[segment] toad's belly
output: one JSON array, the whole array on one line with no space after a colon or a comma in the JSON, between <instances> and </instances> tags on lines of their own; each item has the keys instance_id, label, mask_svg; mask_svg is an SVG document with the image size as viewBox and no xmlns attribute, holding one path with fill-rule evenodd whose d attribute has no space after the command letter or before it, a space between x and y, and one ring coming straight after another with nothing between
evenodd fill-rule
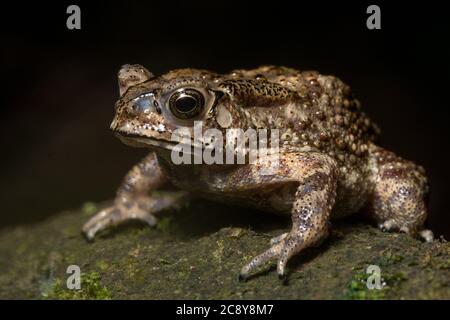
<instances>
[{"instance_id":1,"label":"toad's belly","mask_svg":"<svg viewBox=\"0 0 450 320\"><path fill-rule=\"evenodd\" d=\"M295 199L295 195L297 187L292 184L281 186L268 190L237 192L225 192L217 193L193 192L197 197L216 202L221 203L260 210L280 215L290 216ZM364 190L358 194L353 194L353 190L342 189L337 191L337 198L329 218L336 219L343 218L353 214L362 208L367 201L368 196Z\"/></svg>"},{"instance_id":2,"label":"toad's belly","mask_svg":"<svg viewBox=\"0 0 450 320\"><path fill-rule=\"evenodd\" d=\"M291 212L292 206L295 199L295 187L292 185L284 185L286 186L281 186L263 190L256 191L256 190L241 192L225 192L217 193L193 192L194 195L198 197L216 202L261 210L267 212L289 216Z\"/></svg>"}]
</instances>

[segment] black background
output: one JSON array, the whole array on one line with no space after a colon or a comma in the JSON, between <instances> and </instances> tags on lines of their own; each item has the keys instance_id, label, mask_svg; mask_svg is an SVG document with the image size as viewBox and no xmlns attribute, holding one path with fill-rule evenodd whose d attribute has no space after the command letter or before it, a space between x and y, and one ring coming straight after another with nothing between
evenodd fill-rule
<instances>
[{"instance_id":1,"label":"black background","mask_svg":"<svg viewBox=\"0 0 450 320\"><path fill-rule=\"evenodd\" d=\"M314 69L323 73L337 75L351 86L367 112L382 129L381 145L424 166L429 174L431 189L429 226L438 234L450 235L450 204L448 200L450 115L448 99L450 79L449 13L441 4L429 2L418 4L406 1L393 3L369 2L344 3L297 1L206 1L155 1L88 2L82 1L1 4L1 113L0 138L2 142L0 192L1 196L0 227L38 221L61 210L76 207L88 200L97 201L112 198L124 174L146 152L123 145L108 131L113 115L113 105L118 95L116 75L120 65L127 63L141 63L156 75L180 67L204 68L223 73L236 68L251 68L263 64L283 65L300 69ZM81 8L82 30L67 30L66 25L66 7L77 3ZM382 30L367 30L366 25L366 7L377 3L381 8Z\"/></svg>"}]
</instances>

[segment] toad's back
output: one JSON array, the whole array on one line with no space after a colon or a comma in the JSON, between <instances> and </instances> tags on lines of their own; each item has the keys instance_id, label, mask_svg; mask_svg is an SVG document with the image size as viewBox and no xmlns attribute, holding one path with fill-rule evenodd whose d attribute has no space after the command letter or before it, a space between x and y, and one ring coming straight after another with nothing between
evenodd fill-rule
<instances>
[{"instance_id":1,"label":"toad's back","mask_svg":"<svg viewBox=\"0 0 450 320\"><path fill-rule=\"evenodd\" d=\"M307 71L301 72L293 69L282 67L265 66L252 70L236 70L225 76L222 83L231 91L245 92L245 110L254 127L261 128L279 128L283 134L280 142L291 151L317 150L326 153L341 162L351 161L355 162L367 155L370 144L376 137L379 131L377 127L361 109L361 104L354 98L349 86L334 76L325 76L313 71ZM246 86L246 90L242 90L242 86Z\"/></svg>"}]
</instances>

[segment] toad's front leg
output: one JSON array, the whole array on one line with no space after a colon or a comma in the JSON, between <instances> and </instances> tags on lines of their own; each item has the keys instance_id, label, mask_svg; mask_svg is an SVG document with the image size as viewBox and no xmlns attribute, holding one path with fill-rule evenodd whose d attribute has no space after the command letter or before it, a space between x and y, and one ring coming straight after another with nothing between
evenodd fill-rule
<instances>
[{"instance_id":1,"label":"toad's front leg","mask_svg":"<svg viewBox=\"0 0 450 320\"><path fill-rule=\"evenodd\" d=\"M159 188L166 182L166 178L160 168L155 154L151 153L146 157L127 174L119 188L113 205L100 211L85 224L82 229L88 240L92 240L98 232L112 226L118 225L129 220L138 220L143 221L152 226L156 224L156 219L153 214L169 207L179 207L186 199L187 193L182 191L176 192L167 192L156 194L151 194L151 192Z\"/></svg>"},{"instance_id":2,"label":"toad's front leg","mask_svg":"<svg viewBox=\"0 0 450 320\"><path fill-rule=\"evenodd\" d=\"M337 174L335 161L326 155L312 153L308 154L290 154L282 157L278 171L278 175L282 175L285 183L299 182L291 212L292 222L292 228L290 232L275 238L271 241L272 247L256 257L249 263L242 268L239 279L245 280L251 271L274 257L278 257L277 270L280 279L285 277L286 264L291 257L302 250L315 244L328 236L329 220L330 214L336 198Z\"/></svg>"}]
</instances>

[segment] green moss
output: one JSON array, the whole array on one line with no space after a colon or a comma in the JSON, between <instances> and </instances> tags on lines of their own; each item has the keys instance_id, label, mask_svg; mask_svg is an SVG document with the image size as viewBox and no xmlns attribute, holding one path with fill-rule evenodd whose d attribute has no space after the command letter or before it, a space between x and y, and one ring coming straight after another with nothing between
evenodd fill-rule
<instances>
[{"instance_id":1,"label":"green moss","mask_svg":"<svg viewBox=\"0 0 450 320\"><path fill-rule=\"evenodd\" d=\"M167 216L159 219L157 224L156 227L159 231L163 232L167 232L170 228L171 226L172 218L173 217Z\"/></svg>"},{"instance_id":2,"label":"green moss","mask_svg":"<svg viewBox=\"0 0 450 320\"><path fill-rule=\"evenodd\" d=\"M275 259L254 271L246 283L238 282L238 274L243 265L270 247L269 238L284 233L290 226L290 221L255 211L196 201L187 209L166 212L160 219L160 228L131 225L105 232L89 244L78 232L88 218L82 209L64 212L37 224L0 231L0 299L106 299L110 298L121 299L343 299L450 299L450 293L448 288L450 247L446 241L420 242L402 234L384 233L368 225L355 223L352 219L334 222L332 235L321 246L307 250L289 260L287 280L284 284L277 277ZM78 265L83 273L81 290L74 291L66 289L67 269L68 265ZM380 266L384 285L381 290L368 290L366 267L372 264ZM110 203L88 205L100 209Z\"/></svg>"},{"instance_id":3,"label":"green moss","mask_svg":"<svg viewBox=\"0 0 450 320\"><path fill-rule=\"evenodd\" d=\"M345 295L347 299L358 300L362 300L385 299L389 296L392 296L393 292L397 289L399 284L403 281L407 279L403 272L399 272L392 274L381 271L381 277L380 281L381 287L380 289L372 288L374 289L369 289L367 285L368 280L371 274L367 273L363 270L354 274L351 280L348 285Z\"/></svg>"},{"instance_id":4,"label":"green moss","mask_svg":"<svg viewBox=\"0 0 450 320\"><path fill-rule=\"evenodd\" d=\"M377 265L384 266L390 265L398 263L402 261L404 257L401 255L397 253L392 250L388 250L384 252L383 252L379 259L378 260Z\"/></svg>"},{"instance_id":5,"label":"green moss","mask_svg":"<svg viewBox=\"0 0 450 320\"><path fill-rule=\"evenodd\" d=\"M84 202L81 209L85 216L86 215L92 215L98 211L98 208L96 204L92 202Z\"/></svg>"},{"instance_id":6,"label":"green moss","mask_svg":"<svg viewBox=\"0 0 450 320\"><path fill-rule=\"evenodd\" d=\"M160 264L163 265L170 265L171 263L170 261L164 258L160 258L159 261Z\"/></svg>"},{"instance_id":7,"label":"green moss","mask_svg":"<svg viewBox=\"0 0 450 320\"><path fill-rule=\"evenodd\" d=\"M385 299L386 295L383 287L380 289L369 289L367 286L367 282L369 274L363 272L359 272L354 274L347 288L345 295L346 299L359 300L364 300L371 299L369 300L378 299Z\"/></svg>"},{"instance_id":8,"label":"green moss","mask_svg":"<svg viewBox=\"0 0 450 320\"><path fill-rule=\"evenodd\" d=\"M103 260L100 260L96 261L96 267L98 268L103 272L104 272L109 268L109 264L105 261Z\"/></svg>"},{"instance_id":9,"label":"green moss","mask_svg":"<svg viewBox=\"0 0 450 320\"><path fill-rule=\"evenodd\" d=\"M106 287L101 285L100 281L101 279L100 275L96 272L92 272L87 274L81 273L81 285L79 290L71 290L67 289L64 282L60 279L56 279L51 289L42 293L43 298L47 299L70 300L76 300L91 299L104 300L112 298L112 294Z\"/></svg>"},{"instance_id":10,"label":"green moss","mask_svg":"<svg viewBox=\"0 0 450 320\"><path fill-rule=\"evenodd\" d=\"M224 241L222 240L217 240L216 243L216 248L212 253L213 257L219 261L219 263L222 259L222 258L224 251Z\"/></svg>"},{"instance_id":11,"label":"green moss","mask_svg":"<svg viewBox=\"0 0 450 320\"><path fill-rule=\"evenodd\" d=\"M384 275L384 279L387 286L391 288L395 288L398 285L403 281L407 280L407 278L403 272L396 272L398 273Z\"/></svg>"}]
</instances>

